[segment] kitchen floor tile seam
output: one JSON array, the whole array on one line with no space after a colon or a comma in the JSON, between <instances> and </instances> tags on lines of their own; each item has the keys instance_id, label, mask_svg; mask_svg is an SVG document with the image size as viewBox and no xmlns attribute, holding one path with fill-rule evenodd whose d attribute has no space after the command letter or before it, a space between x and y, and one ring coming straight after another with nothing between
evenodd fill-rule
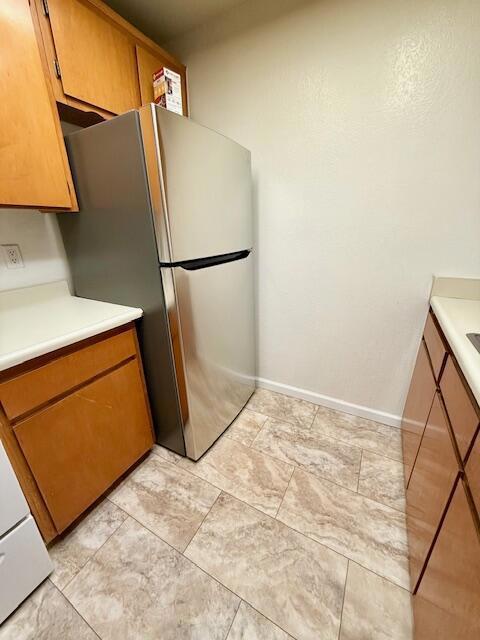
<instances>
[{"instance_id":1,"label":"kitchen floor tile seam","mask_svg":"<svg viewBox=\"0 0 480 640\"><path fill-rule=\"evenodd\" d=\"M359 493L359 486L362 468L363 458L363 449L362 447L361 452L360 462L358 474L357 481L356 493Z\"/></svg>"},{"instance_id":2,"label":"kitchen floor tile seam","mask_svg":"<svg viewBox=\"0 0 480 640\"><path fill-rule=\"evenodd\" d=\"M296 533L301 535L310 541L316 542L317 544L342 557L349 562L353 562L359 566L363 569L368 571L380 578L381 578L387 581L391 584L395 586L403 589L409 593L411 593L409 589L398 583L393 581L388 577L384 575L380 574L368 567L338 551L338 550L332 548L325 543L320 542L301 531L296 529L292 526L285 523L281 520L276 520Z\"/></svg>"},{"instance_id":3,"label":"kitchen floor tile seam","mask_svg":"<svg viewBox=\"0 0 480 640\"><path fill-rule=\"evenodd\" d=\"M261 616L283 631L291 640L298 640L298 638L287 631L277 622L274 621L266 615L260 611L254 606L249 603L248 601L243 598L240 598L240 604L237 610L237 612L243 602ZM235 617L229 630L229 633L232 627L235 620ZM246 640L255 640L257 639L249 638ZM228 633L226 639L224 640L228 640Z\"/></svg>"},{"instance_id":4,"label":"kitchen floor tile seam","mask_svg":"<svg viewBox=\"0 0 480 640\"><path fill-rule=\"evenodd\" d=\"M328 437L343 443L351 447L355 447L367 452L379 455L392 461L399 462L403 463L403 459L399 460L398 458L394 458L383 453L379 453L378 450L374 450L370 448L363 446L356 445L349 442L344 439L336 437L336 436L328 434ZM395 430L402 431L396 427L390 427L390 425L386 425L382 423L376 423L388 427Z\"/></svg>"},{"instance_id":5,"label":"kitchen floor tile seam","mask_svg":"<svg viewBox=\"0 0 480 640\"><path fill-rule=\"evenodd\" d=\"M71 601L67 597L62 590L57 587L48 577L47 579L51 585L59 592L61 597L65 600L68 605L72 607L72 608L99 640L103 640L102 636L100 636L84 617L77 609ZM44 585L43 581L41 584ZM40 588L40 584L38 588Z\"/></svg>"},{"instance_id":6,"label":"kitchen floor tile seam","mask_svg":"<svg viewBox=\"0 0 480 640\"><path fill-rule=\"evenodd\" d=\"M403 515L406 516L406 511L393 506L390 504L385 503L374 499L362 492L357 490L358 495L368 499L379 504L387 507L394 510Z\"/></svg>"},{"instance_id":7,"label":"kitchen floor tile seam","mask_svg":"<svg viewBox=\"0 0 480 640\"><path fill-rule=\"evenodd\" d=\"M261 453L266 456L277 462L281 462L291 466L295 469L293 470L298 469L307 473L309 473L315 477L328 481L343 489L347 489L356 493L356 492L346 486L327 478L323 475L317 475L308 470L307 467L298 464L294 462L288 462L263 451L253 446L254 443L252 442L251 448L255 450L256 452ZM350 445L354 448L360 448L353 445Z\"/></svg>"},{"instance_id":8,"label":"kitchen floor tile seam","mask_svg":"<svg viewBox=\"0 0 480 640\"><path fill-rule=\"evenodd\" d=\"M121 527L125 520L121 521L114 530L105 540L94 552L88 559L68 581L61 589L50 580L59 591L66 597L63 590L65 590L68 586L89 562L100 550L117 530ZM130 516L126 512L117 505L110 500L108 496L104 496L104 500L106 500L116 508L125 513L127 517Z\"/></svg>"},{"instance_id":9,"label":"kitchen floor tile seam","mask_svg":"<svg viewBox=\"0 0 480 640\"><path fill-rule=\"evenodd\" d=\"M154 455L159 458L163 461L174 466L176 466L182 457L184 457L171 450L167 449L164 447L165 450L175 454L179 456L179 459L174 462L171 461L166 458L160 454L156 452L154 446L149 450L149 455ZM155 442L154 445L162 446Z\"/></svg>"},{"instance_id":10,"label":"kitchen floor tile seam","mask_svg":"<svg viewBox=\"0 0 480 640\"><path fill-rule=\"evenodd\" d=\"M200 571L236 597L241 601L243 599L238 594L228 587L215 577L210 574L204 569L197 564L190 558L186 556L184 552L181 552L164 539L154 531L138 520L133 516L129 514L120 507L117 507L127 515L127 517L117 530L127 522L129 518L136 522L141 527L147 531L169 547L176 553L182 556L186 560L196 567ZM88 561L77 575L77 577L90 562L96 554L97 552ZM62 594L72 606L74 606L68 598L66 594ZM221 494L220 494L215 501L216 502ZM191 540L187 546L187 549L190 544ZM263 512L259 512L266 516ZM96 634L102 640L102 638Z\"/></svg>"},{"instance_id":11,"label":"kitchen floor tile seam","mask_svg":"<svg viewBox=\"0 0 480 640\"><path fill-rule=\"evenodd\" d=\"M223 640L227 640L238 613L239 610L243 601L240 597L239 602L234 615L228 628Z\"/></svg>"},{"instance_id":12,"label":"kitchen floor tile seam","mask_svg":"<svg viewBox=\"0 0 480 640\"><path fill-rule=\"evenodd\" d=\"M341 640L341 632L343 616L346 594L346 589L348 580L348 576L350 565L350 560L348 560L347 563L347 567L344 586L343 594L341 611L340 616L340 621L338 633L337 640Z\"/></svg>"},{"instance_id":13,"label":"kitchen floor tile seam","mask_svg":"<svg viewBox=\"0 0 480 640\"><path fill-rule=\"evenodd\" d=\"M289 487L290 487L291 480L293 476L295 470L295 466L292 465L292 472L290 476L286 487L282 497L279 505L276 511L275 516L272 517L277 520L277 516L280 509L283 503L284 499Z\"/></svg>"}]
</instances>

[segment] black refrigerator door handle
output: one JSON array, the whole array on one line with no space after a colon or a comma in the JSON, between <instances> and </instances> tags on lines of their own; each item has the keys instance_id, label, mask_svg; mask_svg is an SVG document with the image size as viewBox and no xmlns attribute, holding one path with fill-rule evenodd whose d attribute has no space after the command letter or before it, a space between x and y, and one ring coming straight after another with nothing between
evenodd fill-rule
<instances>
[{"instance_id":1,"label":"black refrigerator door handle","mask_svg":"<svg viewBox=\"0 0 480 640\"><path fill-rule=\"evenodd\" d=\"M251 252L251 250L244 250L240 251L211 257L180 261L176 262L160 263L160 267L180 267L186 270L191 271L208 268L210 267L228 263L247 258Z\"/></svg>"}]
</instances>

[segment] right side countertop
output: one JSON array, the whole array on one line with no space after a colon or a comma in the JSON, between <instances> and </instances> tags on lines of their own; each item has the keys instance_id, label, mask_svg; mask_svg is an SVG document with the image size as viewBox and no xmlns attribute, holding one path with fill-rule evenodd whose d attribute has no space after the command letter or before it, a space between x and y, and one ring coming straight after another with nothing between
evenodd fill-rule
<instances>
[{"instance_id":1,"label":"right side countertop","mask_svg":"<svg viewBox=\"0 0 480 640\"><path fill-rule=\"evenodd\" d=\"M467 333L480 333L480 279L454 278L435 278L430 303L437 319L478 404L480 405L480 353L467 337Z\"/></svg>"}]
</instances>

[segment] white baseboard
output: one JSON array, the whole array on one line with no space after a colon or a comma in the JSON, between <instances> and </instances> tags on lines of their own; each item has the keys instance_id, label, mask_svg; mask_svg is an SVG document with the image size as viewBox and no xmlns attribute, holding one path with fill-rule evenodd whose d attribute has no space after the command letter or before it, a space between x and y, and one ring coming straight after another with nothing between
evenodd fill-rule
<instances>
[{"instance_id":1,"label":"white baseboard","mask_svg":"<svg viewBox=\"0 0 480 640\"><path fill-rule=\"evenodd\" d=\"M388 413L360 405L355 404L292 386L257 377L256 381L258 387L307 401L322 406L385 424L394 427L400 428L401 424L401 416Z\"/></svg>"}]
</instances>

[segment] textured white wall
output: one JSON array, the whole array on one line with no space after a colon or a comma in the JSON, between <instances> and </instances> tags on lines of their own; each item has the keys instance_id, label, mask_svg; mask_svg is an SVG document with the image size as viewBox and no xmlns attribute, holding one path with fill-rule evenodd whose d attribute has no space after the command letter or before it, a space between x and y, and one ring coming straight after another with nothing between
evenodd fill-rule
<instances>
[{"instance_id":1,"label":"textured white wall","mask_svg":"<svg viewBox=\"0 0 480 640\"><path fill-rule=\"evenodd\" d=\"M0 254L0 291L24 287L64 279L70 280L69 269L58 225L55 214L24 210L0 210L0 244L19 244L25 266L19 269L7 269L3 254Z\"/></svg>"},{"instance_id":2,"label":"textured white wall","mask_svg":"<svg viewBox=\"0 0 480 640\"><path fill-rule=\"evenodd\" d=\"M261 378L392 414L401 413L426 312L432 275L480 276L480 2L473 0L330 0L317 1L265 0L249 1L219 19L170 44L188 65L191 113L196 120L235 139L252 150L257 220L258 289L258 364Z\"/></svg>"}]
</instances>

